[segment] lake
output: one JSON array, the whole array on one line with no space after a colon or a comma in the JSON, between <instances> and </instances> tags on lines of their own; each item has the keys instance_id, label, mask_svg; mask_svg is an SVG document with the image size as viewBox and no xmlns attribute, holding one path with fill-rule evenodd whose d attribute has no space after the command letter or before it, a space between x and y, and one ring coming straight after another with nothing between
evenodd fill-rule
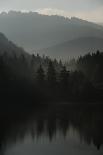
<instances>
[{"instance_id":1,"label":"lake","mask_svg":"<svg viewBox=\"0 0 103 155\"><path fill-rule=\"evenodd\" d=\"M5 112L0 114L0 155L56 155L103 155L103 105L88 105L84 104L78 105L79 104L73 105L66 105L68 104L62 105L64 104L57 105L53 104L53 105L42 106L30 109L31 108L19 110L9 110Z\"/></svg>"}]
</instances>

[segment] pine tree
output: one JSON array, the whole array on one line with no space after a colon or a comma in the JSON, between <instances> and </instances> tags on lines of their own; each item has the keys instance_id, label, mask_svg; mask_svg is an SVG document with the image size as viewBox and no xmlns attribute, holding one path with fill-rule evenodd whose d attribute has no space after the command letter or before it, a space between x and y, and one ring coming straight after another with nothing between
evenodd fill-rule
<instances>
[{"instance_id":1,"label":"pine tree","mask_svg":"<svg viewBox=\"0 0 103 155\"><path fill-rule=\"evenodd\" d=\"M56 82L56 72L52 62L50 61L48 66L47 73L47 80L50 86L53 86L51 87L55 86Z\"/></svg>"},{"instance_id":2,"label":"pine tree","mask_svg":"<svg viewBox=\"0 0 103 155\"><path fill-rule=\"evenodd\" d=\"M64 66L61 71L60 74L60 86L62 94L63 95L64 94L65 95L69 93L69 71L67 71L65 66Z\"/></svg>"},{"instance_id":3,"label":"pine tree","mask_svg":"<svg viewBox=\"0 0 103 155\"><path fill-rule=\"evenodd\" d=\"M65 66L64 66L61 71L60 75L60 79L61 85L62 83L65 87L66 86L68 85L69 77L69 71L67 71Z\"/></svg>"},{"instance_id":4,"label":"pine tree","mask_svg":"<svg viewBox=\"0 0 103 155\"><path fill-rule=\"evenodd\" d=\"M39 85L40 85L44 84L45 76L44 70L43 69L41 65L40 66L37 71L37 81Z\"/></svg>"}]
</instances>

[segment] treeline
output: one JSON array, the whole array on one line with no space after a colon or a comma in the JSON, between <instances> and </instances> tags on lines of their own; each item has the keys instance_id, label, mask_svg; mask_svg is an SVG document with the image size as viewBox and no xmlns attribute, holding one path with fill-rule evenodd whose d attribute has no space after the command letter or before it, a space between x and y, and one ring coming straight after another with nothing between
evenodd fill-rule
<instances>
[{"instance_id":1,"label":"treeline","mask_svg":"<svg viewBox=\"0 0 103 155\"><path fill-rule=\"evenodd\" d=\"M85 76L89 79L96 88L101 89L103 90L103 52L97 51L96 53L92 53L92 54L89 53L82 57L78 57L80 58L78 59L76 64L77 68L77 70L79 70L83 72Z\"/></svg>"},{"instance_id":2,"label":"treeline","mask_svg":"<svg viewBox=\"0 0 103 155\"><path fill-rule=\"evenodd\" d=\"M103 64L103 52L100 52L98 49L97 51L93 53L89 53L83 56L78 57L77 61L75 58L74 60L74 58L69 61L65 62L65 64L66 68L67 68L71 71L76 71L74 70L81 71L87 79L89 79L89 80L93 85L95 88L103 90L103 70L102 72Z\"/></svg>"},{"instance_id":3,"label":"treeline","mask_svg":"<svg viewBox=\"0 0 103 155\"><path fill-rule=\"evenodd\" d=\"M51 60L48 65L47 72L45 73L41 65L37 71L36 81L35 81L38 88L48 96L51 97L59 98L61 101L62 99L65 100L73 99L75 98L76 100L90 97L92 94L94 90L94 89L92 85L87 78L86 79L82 72L78 71L71 72L67 70L65 66L62 66L61 70L58 74L53 66L53 64Z\"/></svg>"},{"instance_id":4,"label":"treeline","mask_svg":"<svg viewBox=\"0 0 103 155\"><path fill-rule=\"evenodd\" d=\"M88 71L87 73L87 77L85 73L86 69L83 64L87 63L88 65L87 69L93 68L92 67L93 62L87 57L87 55L83 57L80 57L76 63L77 63L77 70L73 71L69 71L66 67L61 61L53 60L45 56L41 57L39 55L35 56L35 55L30 56L23 54L22 53L19 57L15 54L11 56L8 55L8 53L5 53L0 56L0 94L6 95L6 99L10 99L17 98L17 100L22 98L22 99L27 101L27 99L36 101L37 100L44 100L46 99L51 101L52 100L58 100L62 101L69 100L94 100L102 98L99 92L94 86L89 76ZM93 59L93 57L98 57L99 54L102 55L102 53L98 53L90 55L91 59ZM96 59L94 64L98 64L97 63ZM92 64L88 63L89 60ZM99 76L98 73L97 76Z\"/></svg>"}]
</instances>

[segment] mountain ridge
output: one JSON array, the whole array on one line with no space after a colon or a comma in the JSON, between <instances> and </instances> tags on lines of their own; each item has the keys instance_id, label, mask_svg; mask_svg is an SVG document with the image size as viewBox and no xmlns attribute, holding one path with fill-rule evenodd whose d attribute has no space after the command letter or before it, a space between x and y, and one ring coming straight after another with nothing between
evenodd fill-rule
<instances>
[{"instance_id":1,"label":"mountain ridge","mask_svg":"<svg viewBox=\"0 0 103 155\"><path fill-rule=\"evenodd\" d=\"M93 23L73 17L71 19L59 16L51 16L43 15L33 12L25 13L13 11L12 11L8 13L1 13L0 16L0 32L2 32L12 41L23 48L30 53L31 51L38 50L59 44L64 42L82 37L90 37L90 36L94 37L98 37L103 38L103 26L98 25L94 23Z\"/></svg>"},{"instance_id":2,"label":"mountain ridge","mask_svg":"<svg viewBox=\"0 0 103 155\"><path fill-rule=\"evenodd\" d=\"M82 55L82 56L90 52L96 51L98 50L103 51L103 38L91 37L80 37L82 38L78 38L70 41L63 42L65 43L60 44L47 48L44 49L40 51L37 52L43 54L41 55L45 54L53 58L62 59L67 60L69 58L73 58L73 57L77 58L78 56ZM55 54L55 58L54 56Z\"/></svg>"}]
</instances>

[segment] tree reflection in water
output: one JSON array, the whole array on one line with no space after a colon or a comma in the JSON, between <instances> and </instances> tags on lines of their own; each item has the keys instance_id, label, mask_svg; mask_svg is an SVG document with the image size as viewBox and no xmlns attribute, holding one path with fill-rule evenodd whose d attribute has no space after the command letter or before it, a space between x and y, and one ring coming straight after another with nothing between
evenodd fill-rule
<instances>
[{"instance_id":1,"label":"tree reflection in water","mask_svg":"<svg viewBox=\"0 0 103 155\"><path fill-rule=\"evenodd\" d=\"M39 139L41 136L46 135L49 139L51 142L58 132L59 132L66 138L69 131L71 127L79 134L79 138L82 143L82 141L89 145L92 144L97 147L98 151L100 149L102 144L103 144L103 107L101 106L91 106L77 105L73 106L67 105L56 105L54 106L49 106L45 107L37 108L30 110L25 109L18 112L18 110L13 112L6 112L6 114L5 115L3 111L1 114L0 119L0 149L2 153L3 149L10 144L14 144L18 141L20 141L24 140L25 136L29 135L30 134L33 139Z\"/></svg>"}]
</instances>

